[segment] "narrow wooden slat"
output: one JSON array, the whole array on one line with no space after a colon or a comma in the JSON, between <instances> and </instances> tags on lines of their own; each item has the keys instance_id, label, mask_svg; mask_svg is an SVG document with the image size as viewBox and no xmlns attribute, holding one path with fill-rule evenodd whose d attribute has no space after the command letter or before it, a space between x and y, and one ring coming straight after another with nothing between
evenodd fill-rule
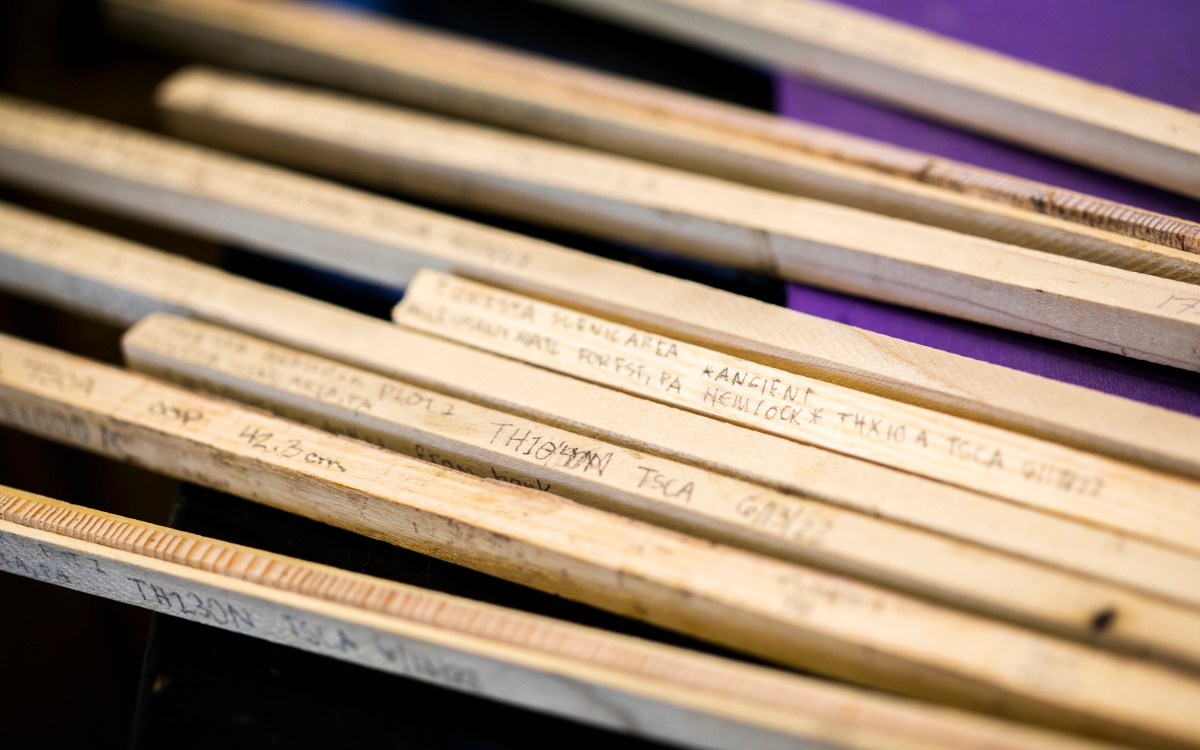
<instances>
[{"instance_id":1,"label":"narrow wooden slat","mask_svg":"<svg viewBox=\"0 0 1200 750\"><path fill-rule=\"evenodd\" d=\"M394 313L396 321L408 327L702 414L950 483L1200 554L1200 484L1037 439L858 392L821 381L799 378L780 370L492 287L428 270L417 274Z\"/></svg>"},{"instance_id":2,"label":"narrow wooden slat","mask_svg":"<svg viewBox=\"0 0 1200 750\"><path fill-rule=\"evenodd\" d=\"M1191 634L1200 631L1200 614L1008 556L786 494L495 411L362 370L195 321L155 313L127 332L122 345L127 359L137 370L181 384L269 408L276 413L458 470L536 488L766 554L808 564L1101 645L1155 654L1200 666L1200 648Z\"/></svg>"},{"instance_id":3,"label":"narrow wooden slat","mask_svg":"<svg viewBox=\"0 0 1200 750\"><path fill-rule=\"evenodd\" d=\"M1185 602L1200 601L1200 558L1035 512L977 494L705 418L430 337L237 277L107 236L0 204L0 287L123 324L133 324L152 311L179 311L506 411L645 452L710 467L724 473L908 524Z\"/></svg>"},{"instance_id":4,"label":"narrow wooden slat","mask_svg":"<svg viewBox=\"0 0 1200 750\"><path fill-rule=\"evenodd\" d=\"M749 60L800 73L805 77L995 137L1191 196L1200 198L1200 114L1076 78L862 11L819 0L549 0L554 3L585 10Z\"/></svg>"},{"instance_id":5,"label":"narrow wooden slat","mask_svg":"<svg viewBox=\"0 0 1200 750\"><path fill-rule=\"evenodd\" d=\"M495 575L669 627L768 658L852 681L1115 739L1181 747L1200 747L1200 731L1193 720L1200 707L1200 681L1183 674L931 605L884 590L674 532L529 489L469 476L287 421L264 412L198 394L8 337L0 337L0 423L326 522Z\"/></svg>"},{"instance_id":6,"label":"narrow wooden slat","mask_svg":"<svg viewBox=\"0 0 1200 750\"><path fill-rule=\"evenodd\" d=\"M183 52L228 65L284 75L776 190L825 200L1100 263L1179 280L1197 281L1195 252L1200 251L1200 225L1091 196L666 89L456 37L383 17L284 2L247 3L235 0L107 0L110 18L122 32L175 54Z\"/></svg>"},{"instance_id":7,"label":"narrow wooden slat","mask_svg":"<svg viewBox=\"0 0 1200 750\"><path fill-rule=\"evenodd\" d=\"M12 98L0 97L0 177L225 241L231 241L383 283L404 283L416 263L454 268L473 277L623 321L804 374L811 374L849 386L1200 478L1200 457L1191 447L1200 442L1200 420L923 347L579 253L308 178Z\"/></svg>"},{"instance_id":8,"label":"narrow wooden slat","mask_svg":"<svg viewBox=\"0 0 1200 750\"><path fill-rule=\"evenodd\" d=\"M0 570L444 687L450 689L631 734L698 748L795 747L799 741L826 742L835 747L880 749L989 747L998 749L1100 747L1084 740L899 700L418 588L122 517L4 487L0 491ZM12 617L23 603L10 601Z\"/></svg>"},{"instance_id":9,"label":"narrow wooden slat","mask_svg":"<svg viewBox=\"0 0 1200 750\"><path fill-rule=\"evenodd\" d=\"M158 97L172 130L195 140L341 178L627 242L643 243L687 256L826 287L1186 369L1200 371L1200 315L1179 315L1170 302L1200 295L1200 287L1018 247L811 200L775 193L571 146L548 142L330 93L201 69L190 69L167 80Z\"/></svg>"}]
</instances>

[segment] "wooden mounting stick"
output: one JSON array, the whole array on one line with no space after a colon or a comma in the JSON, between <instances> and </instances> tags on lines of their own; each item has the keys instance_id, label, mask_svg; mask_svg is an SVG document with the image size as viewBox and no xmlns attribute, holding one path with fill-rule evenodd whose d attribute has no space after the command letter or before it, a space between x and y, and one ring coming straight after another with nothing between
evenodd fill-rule
<instances>
[{"instance_id":1,"label":"wooden mounting stick","mask_svg":"<svg viewBox=\"0 0 1200 750\"><path fill-rule=\"evenodd\" d=\"M1200 598L1200 558L1026 509L942 484L727 424L399 328L386 323L107 236L0 204L0 287L128 326L152 311L181 312L410 381L419 385L642 451L711 467L718 471L1032 559L1172 599L1193 602Z\"/></svg>"},{"instance_id":2,"label":"wooden mounting stick","mask_svg":"<svg viewBox=\"0 0 1200 750\"><path fill-rule=\"evenodd\" d=\"M1085 740L883 696L389 581L122 517L5 487L0 489L0 570L474 695L623 732L698 748L756 747L787 748L808 740L845 748L877 749L986 747L1007 750L1100 747Z\"/></svg>"},{"instance_id":3,"label":"wooden mounting stick","mask_svg":"<svg viewBox=\"0 0 1200 750\"><path fill-rule=\"evenodd\" d=\"M396 321L409 327L612 388L765 432L993 495L1025 505L1200 554L1200 484L1045 441L788 373L739 358L467 280L425 270L417 274L394 313Z\"/></svg>"},{"instance_id":4,"label":"wooden mounting stick","mask_svg":"<svg viewBox=\"0 0 1200 750\"><path fill-rule=\"evenodd\" d=\"M493 410L406 383L196 321L155 313L136 325L122 340L126 358L135 369L179 384L269 408L276 413L451 468L551 492L719 541L897 588L963 608L1110 647L1151 653L1200 667L1200 646L1192 634L1200 631L1200 611L1179 609L1140 595L995 552L800 498ZM1182 570L1161 570L1162 576L1179 576Z\"/></svg>"},{"instance_id":5,"label":"wooden mounting stick","mask_svg":"<svg viewBox=\"0 0 1200 750\"><path fill-rule=\"evenodd\" d=\"M655 623L783 663L868 685L1116 740L1199 748L1200 679L929 604L884 590L608 513L549 494L453 471L285 420L265 412L182 389L0 335L0 423L293 512L494 575Z\"/></svg>"},{"instance_id":6,"label":"wooden mounting stick","mask_svg":"<svg viewBox=\"0 0 1200 750\"><path fill-rule=\"evenodd\" d=\"M820 0L549 0L759 63L794 72L823 83L1004 140L1195 197L1200 197L1200 114L1076 78L878 16Z\"/></svg>"},{"instance_id":7,"label":"wooden mounting stick","mask_svg":"<svg viewBox=\"0 0 1200 750\"><path fill-rule=\"evenodd\" d=\"M227 0L107 0L110 19L121 32L179 55L182 51L218 63L283 75L622 154L777 191L811 197L1104 264L1181 280L1197 281L1195 253L1200 252L1200 225L1087 195L683 93L425 29L390 18L297 3Z\"/></svg>"},{"instance_id":8,"label":"wooden mounting stick","mask_svg":"<svg viewBox=\"0 0 1200 750\"><path fill-rule=\"evenodd\" d=\"M1200 420L846 326L410 206L281 170L9 97L0 97L0 177L175 227L383 283L404 283L416 263L451 268L476 278L645 328L856 388L1200 478L1200 457L1191 447L1200 443ZM1200 307L1189 313L1180 300L1178 315L1200 314Z\"/></svg>"},{"instance_id":9,"label":"wooden mounting stick","mask_svg":"<svg viewBox=\"0 0 1200 750\"><path fill-rule=\"evenodd\" d=\"M788 196L577 147L558 144L325 92L200 69L190 69L165 82L158 97L171 129L195 140L337 177L627 242L642 243L692 257L857 294L1189 370L1200 370L1200 314L1179 314L1173 301L1200 295L1200 286L1103 266L793 196Z\"/></svg>"}]
</instances>

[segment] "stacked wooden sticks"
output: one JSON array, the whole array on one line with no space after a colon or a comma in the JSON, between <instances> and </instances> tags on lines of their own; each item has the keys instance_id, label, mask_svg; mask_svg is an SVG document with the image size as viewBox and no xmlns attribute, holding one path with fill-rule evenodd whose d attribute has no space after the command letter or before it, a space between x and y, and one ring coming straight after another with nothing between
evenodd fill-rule
<instances>
[{"instance_id":1,"label":"stacked wooden sticks","mask_svg":"<svg viewBox=\"0 0 1200 750\"><path fill-rule=\"evenodd\" d=\"M391 325L15 208L0 207L0 286L128 326L126 360L155 380L5 337L0 342L0 419L7 424L714 641L780 663L927 700L1114 741L1160 746L1199 747L1200 653L1200 421L865 333L287 171L6 97L0 100L0 178L125 214L374 280L412 284ZM1163 301L1197 297L1196 226L1078 196L1043 214L1022 205L1042 187L1011 180L996 200L915 180L941 169L895 169L912 155L863 148L720 106L416 31L289 4L205 0L109 0L116 23L146 40L238 62L675 164L669 168L239 76L191 70L165 84L160 101L172 124L191 137L337 175L864 292L1185 368L1200 367L1200 320ZM431 650L474 677L454 687L687 745L783 745L802 739L852 747L1085 745L1087 741L654 646L388 584L11 491L0 496L0 540L7 569L152 607L140 584L166 586L245 627L291 643L278 618L298 612L363 639ZM429 679L391 648L360 655L364 663ZM618 706L562 695L560 680L604 694ZM862 208L928 221L938 229L867 213ZM680 171L680 166L773 189Z\"/></svg>"}]
</instances>

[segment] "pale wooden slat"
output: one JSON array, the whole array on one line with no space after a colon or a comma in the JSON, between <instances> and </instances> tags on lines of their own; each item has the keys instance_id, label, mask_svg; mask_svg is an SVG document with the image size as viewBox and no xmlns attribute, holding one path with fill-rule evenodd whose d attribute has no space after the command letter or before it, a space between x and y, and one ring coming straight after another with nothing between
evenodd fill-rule
<instances>
[{"instance_id":1,"label":"pale wooden slat","mask_svg":"<svg viewBox=\"0 0 1200 750\"><path fill-rule=\"evenodd\" d=\"M1200 554L1200 484L993 427L873 396L818 380L802 378L737 357L665 337L482 284L426 270L415 277L393 316L405 326L643 397L770 433L990 494L1025 505Z\"/></svg>"},{"instance_id":2,"label":"pale wooden slat","mask_svg":"<svg viewBox=\"0 0 1200 750\"><path fill-rule=\"evenodd\" d=\"M540 489L742 547L912 592L980 613L1000 617L1105 646L1152 653L1200 666L1200 648L1191 634L1200 631L1200 613L987 550L807 500L502 413L389 378L196 321L155 313L136 325L122 339L126 359L137 370L190 387L270 408L276 413L451 468Z\"/></svg>"},{"instance_id":3,"label":"pale wooden slat","mask_svg":"<svg viewBox=\"0 0 1200 750\"><path fill-rule=\"evenodd\" d=\"M1190 370L1200 370L1200 315L1180 315L1171 301L1200 295L1198 286L1058 256L824 203L753 188L577 147L558 144L316 90L201 69L189 69L167 80L158 99L171 130L198 141L340 178L626 242L642 243L692 257L830 288Z\"/></svg>"},{"instance_id":4,"label":"pale wooden slat","mask_svg":"<svg viewBox=\"0 0 1200 750\"><path fill-rule=\"evenodd\" d=\"M416 263L451 266L474 277L545 298L568 301L577 308L734 353L798 373L817 374L835 382L1200 478L1200 458L1190 447L1200 442L1200 420L941 352L575 252L304 177L4 96L0 103L0 173L7 179L218 239L242 244L383 283L403 283Z\"/></svg>"},{"instance_id":5,"label":"pale wooden slat","mask_svg":"<svg viewBox=\"0 0 1200 750\"><path fill-rule=\"evenodd\" d=\"M114 25L124 33L177 55L184 52L228 65L254 68L653 161L773 190L798 194L1136 271L1195 282L1200 225L1095 197L698 97L429 30L391 18L294 3L229 0L108 0L106 5Z\"/></svg>"},{"instance_id":6,"label":"pale wooden slat","mask_svg":"<svg viewBox=\"0 0 1200 750\"><path fill-rule=\"evenodd\" d=\"M794 71L821 82L1014 143L1192 196L1200 198L1200 114L1073 77L862 11L819 0L550 0L760 63Z\"/></svg>"},{"instance_id":7,"label":"pale wooden slat","mask_svg":"<svg viewBox=\"0 0 1200 750\"><path fill-rule=\"evenodd\" d=\"M1200 747L1200 731L1193 720L1200 707L1200 682L1192 677L923 603L879 589L600 511L550 494L480 479L287 421L261 411L184 390L8 337L0 337L0 422L342 527L492 574L677 629L771 659L861 683L1112 738L1182 747Z\"/></svg>"},{"instance_id":8,"label":"pale wooden slat","mask_svg":"<svg viewBox=\"0 0 1200 750\"><path fill-rule=\"evenodd\" d=\"M346 571L106 513L9 488L0 488L0 569L26 577L471 694L628 733L698 748L793 747L800 741L825 741L835 747L877 749L991 747L1000 749L1100 747L1079 738L1043 732L946 709L897 700L818 681ZM10 616L23 605L15 601Z\"/></svg>"},{"instance_id":9,"label":"pale wooden slat","mask_svg":"<svg viewBox=\"0 0 1200 750\"><path fill-rule=\"evenodd\" d=\"M127 325L158 309L186 313L465 398L637 450L712 467L717 471L934 531L1180 601L1200 600L1200 558L1035 512L969 492L736 427L418 334L375 320L110 237L0 204L0 285L9 290Z\"/></svg>"}]
</instances>

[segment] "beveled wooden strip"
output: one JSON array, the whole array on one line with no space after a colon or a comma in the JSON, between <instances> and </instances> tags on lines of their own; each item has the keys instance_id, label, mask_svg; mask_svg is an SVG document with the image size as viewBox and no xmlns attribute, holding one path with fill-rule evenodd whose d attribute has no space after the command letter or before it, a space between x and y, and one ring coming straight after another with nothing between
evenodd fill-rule
<instances>
[{"instance_id":1,"label":"beveled wooden strip","mask_svg":"<svg viewBox=\"0 0 1200 750\"><path fill-rule=\"evenodd\" d=\"M179 384L265 407L279 414L454 469L551 492L737 546L900 589L984 614L1003 618L1097 644L1200 665L1200 646L1192 634L1200 631L1200 612L1170 606L1148 597L903 526L849 512L479 406L335 362L196 321L155 313L136 325L122 340L126 358L135 369ZM1163 570L1163 576L1179 575L1179 570Z\"/></svg>"},{"instance_id":2,"label":"beveled wooden strip","mask_svg":"<svg viewBox=\"0 0 1200 750\"><path fill-rule=\"evenodd\" d=\"M183 52L220 63L284 75L653 161L773 190L807 196L1105 264L1181 280L1198 280L1193 253L1200 251L1200 225L1091 196L703 98L426 29L389 18L292 3L225 0L107 0L109 15L120 31L178 55Z\"/></svg>"},{"instance_id":3,"label":"beveled wooden strip","mask_svg":"<svg viewBox=\"0 0 1200 750\"><path fill-rule=\"evenodd\" d=\"M819 0L550 0L749 60L800 73L805 77L1014 143L1192 196L1200 198L1200 114L1134 95L976 47L870 13Z\"/></svg>"},{"instance_id":4,"label":"beveled wooden strip","mask_svg":"<svg viewBox=\"0 0 1200 750\"><path fill-rule=\"evenodd\" d=\"M951 536L1177 600L1194 602L1200 599L1200 558L1026 509L945 485L719 422L420 334L407 332L389 324L104 235L0 204L0 287L121 324L132 324L155 310L181 312L330 357L576 432L684 462L705 464L718 471Z\"/></svg>"},{"instance_id":5,"label":"beveled wooden strip","mask_svg":"<svg viewBox=\"0 0 1200 750\"><path fill-rule=\"evenodd\" d=\"M0 570L445 687L450 689L631 734L698 748L756 747L789 748L804 740L846 748L878 749L990 747L999 749L1100 747L1085 740L870 693L393 582L94 510L6 487L0 489ZM10 618L33 603L9 601Z\"/></svg>"},{"instance_id":6,"label":"beveled wooden strip","mask_svg":"<svg viewBox=\"0 0 1200 750\"><path fill-rule=\"evenodd\" d=\"M481 284L432 271L419 272L394 310L395 320L408 327L712 417L1000 497L1039 509L1200 554L1200 484L1038 439L867 394L822 381L802 378L740 358Z\"/></svg>"},{"instance_id":7,"label":"beveled wooden strip","mask_svg":"<svg viewBox=\"0 0 1200 750\"><path fill-rule=\"evenodd\" d=\"M685 632L774 660L852 681L976 709L1128 741L1199 747L1200 681L1177 672L932 605L832 575L681 534L522 487L477 478L284 420L265 412L185 390L39 346L0 335L0 423L342 527L485 572Z\"/></svg>"},{"instance_id":8,"label":"beveled wooden strip","mask_svg":"<svg viewBox=\"0 0 1200 750\"><path fill-rule=\"evenodd\" d=\"M158 99L171 130L198 141L336 177L625 242L642 243L695 258L857 294L1189 370L1200 370L1200 315L1180 315L1170 301L1200 294L1200 287L755 188L581 148L549 142L322 91L201 69L190 69L167 80Z\"/></svg>"}]
</instances>

